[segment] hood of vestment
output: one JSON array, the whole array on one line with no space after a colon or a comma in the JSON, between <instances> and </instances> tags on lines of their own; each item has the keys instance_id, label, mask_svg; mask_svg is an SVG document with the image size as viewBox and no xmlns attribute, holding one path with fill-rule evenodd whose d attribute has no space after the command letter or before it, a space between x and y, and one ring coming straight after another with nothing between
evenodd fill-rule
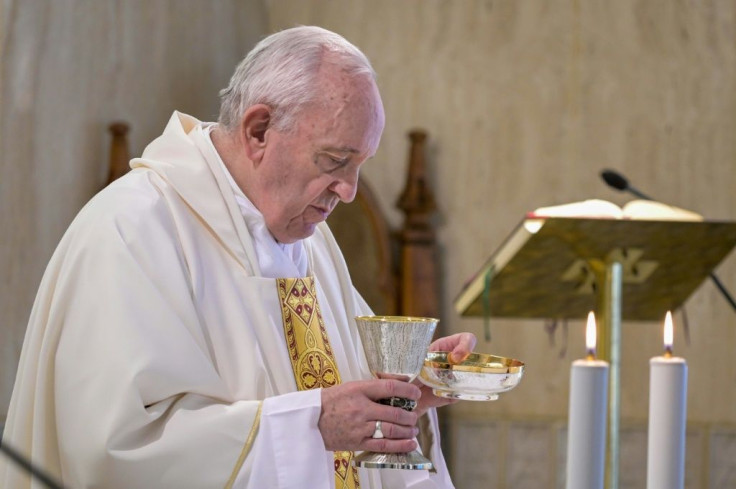
<instances>
[{"instance_id":1,"label":"hood of vestment","mask_svg":"<svg viewBox=\"0 0 736 489\"><path fill-rule=\"evenodd\" d=\"M228 251L251 274L258 274L257 261L252 242L230 186L219 166L218 158L201 129L202 123L194 117L175 111L169 120L163 133L146 147L141 157L132 160L130 165L132 169L147 169L153 171L167 183L199 218L203 226L208 227Z\"/></svg>"}]
</instances>

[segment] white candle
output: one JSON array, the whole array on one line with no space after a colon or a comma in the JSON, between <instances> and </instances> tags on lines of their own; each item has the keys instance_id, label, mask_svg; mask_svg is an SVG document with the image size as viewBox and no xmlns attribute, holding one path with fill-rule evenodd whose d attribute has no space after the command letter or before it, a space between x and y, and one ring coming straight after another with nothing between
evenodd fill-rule
<instances>
[{"instance_id":1,"label":"white candle","mask_svg":"<svg viewBox=\"0 0 736 489\"><path fill-rule=\"evenodd\" d=\"M673 327L671 313L668 312L665 321L665 355L650 359L650 383L647 478L647 489L684 489L684 478L687 380L688 370L686 360L672 355L672 347Z\"/></svg>"},{"instance_id":2,"label":"white candle","mask_svg":"<svg viewBox=\"0 0 736 489\"><path fill-rule=\"evenodd\" d=\"M566 484L567 489L602 489L604 484L607 399L609 363L595 359L596 325L592 311L588 316L586 332L587 359L573 361L571 370L568 430Z\"/></svg>"}]
</instances>

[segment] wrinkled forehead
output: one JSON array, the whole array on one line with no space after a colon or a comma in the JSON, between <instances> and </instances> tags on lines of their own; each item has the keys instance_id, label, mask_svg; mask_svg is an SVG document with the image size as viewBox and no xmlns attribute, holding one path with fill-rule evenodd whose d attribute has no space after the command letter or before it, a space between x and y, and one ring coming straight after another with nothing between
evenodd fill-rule
<instances>
[{"instance_id":1,"label":"wrinkled forehead","mask_svg":"<svg viewBox=\"0 0 736 489\"><path fill-rule=\"evenodd\" d=\"M324 104L342 103L371 106L382 109L382 103L378 88L375 81L371 76L364 74L356 75L335 67L321 69L320 74L317 78L317 99Z\"/></svg>"},{"instance_id":2,"label":"wrinkled forehead","mask_svg":"<svg viewBox=\"0 0 736 489\"><path fill-rule=\"evenodd\" d=\"M348 105L355 110L351 111L348 108L348 117L353 117L362 122L370 142L373 154L378 146L385 123L385 116L382 102L378 88L374 81L370 78L361 83L357 83L351 87L354 93L347 98Z\"/></svg>"},{"instance_id":3,"label":"wrinkled forehead","mask_svg":"<svg viewBox=\"0 0 736 489\"><path fill-rule=\"evenodd\" d=\"M376 84L372 77L365 75L352 75L337 72L328 74L321 81L317 98L312 106L313 112L305 114L305 122L313 127L320 135L329 139L330 136L347 138L363 152L373 154L377 149L385 123L383 104Z\"/></svg>"}]
</instances>

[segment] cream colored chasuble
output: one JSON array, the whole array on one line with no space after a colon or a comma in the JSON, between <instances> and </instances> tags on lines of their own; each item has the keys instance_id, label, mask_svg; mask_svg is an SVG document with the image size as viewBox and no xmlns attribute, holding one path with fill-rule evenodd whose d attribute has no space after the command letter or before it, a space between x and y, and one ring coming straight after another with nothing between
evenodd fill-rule
<instances>
[{"instance_id":1,"label":"cream colored chasuble","mask_svg":"<svg viewBox=\"0 0 736 489\"><path fill-rule=\"evenodd\" d=\"M335 476L333 452L326 451L318 427L321 404L319 389L299 391L288 351L276 281L261 274L256 247L228 182L196 119L174 112L163 134L147 147L142 157L131 162L133 170L94 197L71 223L47 267L30 317L3 437L70 488L163 488L324 489L333 487ZM310 250L310 264L325 329L342 381L369 378L353 317L372 313L353 288L342 255L327 226L322 223L304 243ZM360 471L362 489L451 487L440 451L431 455L440 472L435 476L417 471ZM19 489L39 488L21 470L0 458L0 487Z\"/></svg>"}]
</instances>

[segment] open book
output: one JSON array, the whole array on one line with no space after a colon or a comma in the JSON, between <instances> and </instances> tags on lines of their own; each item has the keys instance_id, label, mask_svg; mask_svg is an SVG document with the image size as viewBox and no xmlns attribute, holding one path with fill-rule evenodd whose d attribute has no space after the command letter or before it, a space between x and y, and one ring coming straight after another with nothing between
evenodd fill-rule
<instances>
[{"instance_id":1,"label":"open book","mask_svg":"<svg viewBox=\"0 0 736 489\"><path fill-rule=\"evenodd\" d=\"M483 295L491 280L499 275L530 238L540 231L549 218L567 218L645 221L703 221L702 216L693 212L658 202L643 200L632 200L622 207L604 200L593 199L584 201L548 207L542 207L528 213L524 219L473 277L469 280L454 302L455 310L462 315L482 315L487 306L484 306Z\"/></svg>"},{"instance_id":2,"label":"open book","mask_svg":"<svg viewBox=\"0 0 736 489\"><path fill-rule=\"evenodd\" d=\"M692 221L702 221L703 217L697 213L651 200L632 200L621 207L611 202L598 199L592 199L583 201L547 207L541 207L529 213L528 217L575 217L598 218L627 219L656 220Z\"/></svg>"}]
</instances>

